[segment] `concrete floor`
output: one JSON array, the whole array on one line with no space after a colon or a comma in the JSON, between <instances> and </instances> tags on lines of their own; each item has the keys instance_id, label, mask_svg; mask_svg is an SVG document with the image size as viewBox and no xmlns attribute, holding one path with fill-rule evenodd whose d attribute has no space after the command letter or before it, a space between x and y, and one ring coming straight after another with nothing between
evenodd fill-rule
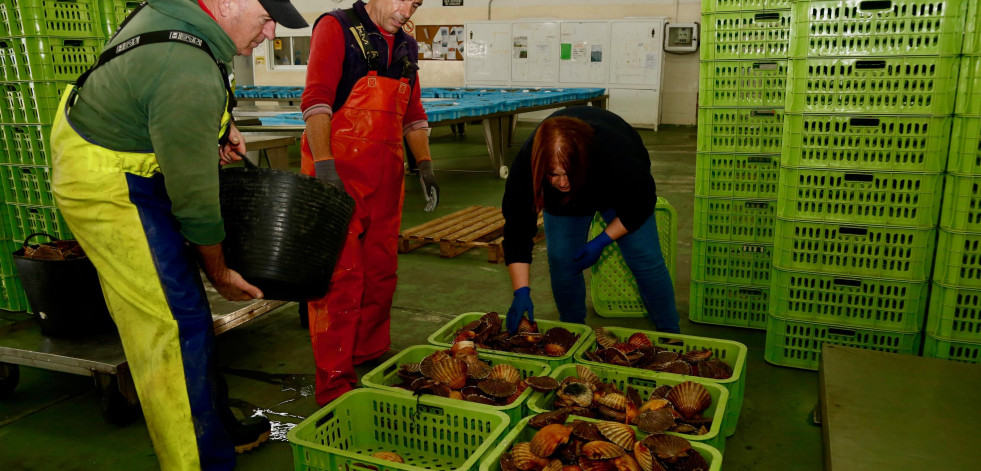
<instances>
[{"instance_id":1,"label":"concrete floor","mask_svg":"<svg viewBox=\"0 0 981 471\"><path fill-rule=\"evenodd\" d=\"M642 131L645 142L651 151L658 194L668 199L678 212L679 222L676 293L683 334L742 341L748 348L745 398L736 434L727 439L723 470L822 469L821 429L809 421L818 396L818 378L815 372L772 366L763 361L765 332L690 323L688 313L696 151L696 128L664 126L658 132ZM147 470L159 468L142 418L123 428L106 423L100 415L100 400L91 378L31 368L21 368L21 382L10 398L0 401L0 470L77 470L110 469ZM307 332L299 324L296 304L291 304L217 338L219 361L228 379L233 400L244 414L260 409L277 425L272 441L238 458L238 470L292 470L292 450L285 437L286 429L318 410L312 395L314 365ZM399 256L399 284L392 314L392 354L406 347L426 343L427 336L460 313L508 310L511 296L506 266L487 263L486 252L473 250L451 259L441 259L435 247L424 247ZM453 136L446 127L433 131L432 144L441 190L441 204L435 214L422 213L423 201L416 176L408 176L403 227L410 227L471 205L499 205L505 184L492 171L479 127L470 125L466 136ZM532 293L538 319L558 320L547 282L544 242L536 245L532 274ZM603 318L591 313L586 323L651 330L653 326L645 319ZM532 128L520 125L514 142L522 143ZM7 323L26 318L21 314L0 312ZM371 371L368 364L359 373Z\"/></svg>"}]
</instances>

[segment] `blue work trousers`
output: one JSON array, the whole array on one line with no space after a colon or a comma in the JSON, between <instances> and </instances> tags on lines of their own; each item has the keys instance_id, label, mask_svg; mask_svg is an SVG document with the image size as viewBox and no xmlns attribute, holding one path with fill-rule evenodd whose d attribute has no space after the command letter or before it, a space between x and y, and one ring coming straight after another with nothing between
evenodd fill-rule
<instances>
[{"instance_id":1,"label":"blue work trousers","mask_svg":"<svg viewBox=\"0 0 981 471\"><path fill-rule=\"evenodd\" d=\"M660 332L680 333L679 322L671 278L661 251L655 217L653 213L641 227L616 241L626 263L636 280L648 317ZM584 274L575 269L574 255L586 243L593 216L560 216L549 214L546 210L544 218L552 292L562 322L584 323L586 315ZM617 215L612 209L601 213L608 225Z\"/></svg>"}]
</instances>

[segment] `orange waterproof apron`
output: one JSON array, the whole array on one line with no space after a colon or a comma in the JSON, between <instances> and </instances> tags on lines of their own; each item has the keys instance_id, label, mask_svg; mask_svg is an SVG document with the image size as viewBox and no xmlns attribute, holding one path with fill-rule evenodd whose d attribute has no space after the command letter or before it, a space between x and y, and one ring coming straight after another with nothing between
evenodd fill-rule
<instances>
[{"instance_id":1,"label":"orange waterproof apron","mask_svg":"<svg viewBox=\"0 0 981 471\"><path fill-rule=\"evenodd\" d=\"M407 77L399 80L379 76L373 71L357 81L345 103L331 118L331 149L339 177L356 204L342 251L334 271L328 293L324 298L309 302L309 324L316 364L316 400L323 406L354 387L357 381L353 365L379 357L389 350L390 342L390 312L397 279L397 245L404 194L403 138L403 119L412 89ZM301 140L301 169L304 174L315 176L313 157L305 133Z\"/></svg>"}]
</instances>

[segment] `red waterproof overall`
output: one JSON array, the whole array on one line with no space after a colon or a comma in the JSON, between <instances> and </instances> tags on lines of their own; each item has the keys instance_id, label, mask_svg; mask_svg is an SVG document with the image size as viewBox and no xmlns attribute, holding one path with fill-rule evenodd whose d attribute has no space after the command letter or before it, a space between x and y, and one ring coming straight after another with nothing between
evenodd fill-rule
<instances>
[{"instance_id":1,"label":"red waterproof overall","mask_svg":"<svg viewBox=\"0 0 981 471\"><path fill-rule=\"evenodd\" d=\"M332 114L330 143L338 175L356 204L344 246L334 271L328 293L324 298L309 302L310 329L316 364L316 400L323 406L354 387L357 381L353 365L379 357L389 350L390 342L390 312L397 279L397 242L404 196L403 135L403 119L411 92L409 80L380 77L373 71L356 83L343 106ZM305 135L301 139L302 173L315 176L313 157Z\"/></svg>"}]
</instances>

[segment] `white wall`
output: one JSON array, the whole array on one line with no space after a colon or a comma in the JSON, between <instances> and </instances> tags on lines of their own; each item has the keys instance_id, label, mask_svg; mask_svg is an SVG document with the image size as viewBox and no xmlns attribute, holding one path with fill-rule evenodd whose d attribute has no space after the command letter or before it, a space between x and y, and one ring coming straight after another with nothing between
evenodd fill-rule
<instances>
[{"instance_id":1,"label":"white wall","mask_svg":"<svg viewBox=\"0 0 981 471\"><path fill-rule=\"evenodd\" d=\"M700 22L701 0L463 0L464 7L444 7L441 0L426 0L411 19L416 25L461 24L468 21L492 20L509 20L523 18L590 19L614 19L632 17L664 16L671 22ZM666 54L662 99L661 123L695 125L697 116L698 64L698 53L686 55ZM462 61L420 61L420 81L425 86L464 86L464 65ZM267 65L255 65L255 84L260 85L303 85L305 73L301 71L270 71ZM346 8L353 4L352 0L291 0L311 24L321 13L337 8Z\"/></svg>"}]
</instances>

